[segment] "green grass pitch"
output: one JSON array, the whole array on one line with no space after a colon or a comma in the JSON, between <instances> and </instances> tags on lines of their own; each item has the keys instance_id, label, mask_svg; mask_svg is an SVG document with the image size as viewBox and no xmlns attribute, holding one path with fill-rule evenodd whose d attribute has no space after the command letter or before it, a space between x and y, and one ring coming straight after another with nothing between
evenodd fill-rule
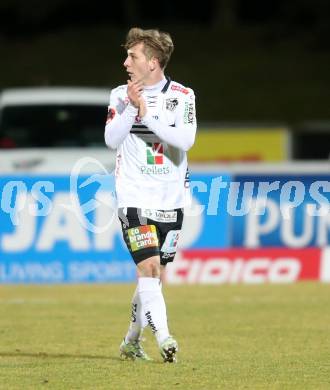
<instances>
[{"instance_id":1,"label":"green grass pitch","mask_svg":"<svg viewBox=\"0 0 330 390\"><path fill-rule=\"evenodd\" d=\"M119 360L118 347L127 329L130 307L130 299L135 287L130 284L122 285L0 286L0 389L160 389L330 389L330 286L318 283L299 283L291 285L281 285L163 286L171 331L178 341L180 349L178 365L162 363L154 338L149 329L145 333L144 349L156 360L148 363Z\"/></svg>"}]
</instances>

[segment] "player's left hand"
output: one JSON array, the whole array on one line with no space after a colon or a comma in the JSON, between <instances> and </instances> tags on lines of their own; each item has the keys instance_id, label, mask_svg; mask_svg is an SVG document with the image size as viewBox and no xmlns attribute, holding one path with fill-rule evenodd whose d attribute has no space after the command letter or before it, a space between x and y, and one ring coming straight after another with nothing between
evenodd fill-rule
<instances>
[{"instance_id":1,"label":"player's left hand","mask_svg":"<svg viewBox=\"0 0 330 390\"><path fill-rule=\"evenodd\" d=\"M140 104L139 100L142 94L143 90L143 85L141 80L134 80L136 81L127 80L127 95L129 99L131 104L137 108L139 108L139 104Z\"/></svg>"},{"instance_id":2,"label":"player's left hand","mask_svg":"<svg viewBox=\"0 0 330 390\"><path fill-rule=\"evenodd\" d=\"M147 109L146 103L144 98L141 96L140 95L139 102L139 114L138 114L140 118L142 118L146 115Z\"/></svg>"}]
</instances>

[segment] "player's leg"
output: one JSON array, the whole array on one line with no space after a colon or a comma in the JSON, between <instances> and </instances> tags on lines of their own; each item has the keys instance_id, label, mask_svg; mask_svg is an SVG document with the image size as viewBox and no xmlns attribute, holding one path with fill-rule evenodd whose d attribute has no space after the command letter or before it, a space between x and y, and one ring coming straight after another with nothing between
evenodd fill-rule
<instances>
[{"instance_id":1,"label":"player's leg","mask_svg":"<svg viewBox=\"0 0 330 390\"><path fill-rule=\"evenodd\" d=\"M143 331L148 324L143 312L141 303L139 297L138 291L138 287L136 287L133 296L131 304L131 318L128 330L126 335L122 343L121 342L120 350L122 357L134 359L137 358L144 360L152 360L146 353L143 348L141 344Z\"/></svg>"},{"instance_id":2,"label":"player's leg","mask_svg":"<svg viewBox=\"0 0 330 390\"><path fill-rule=\"evenodd\" d=\"M177 353L179 349L177 341L172 337L174 336L169 335L169 337L160 344L160 352L163 358L164 362L168 362L172 363L177 361L176 356ZM165 280L166 266L161 264L160 278L160 282L161 290Z\"/></svg>"},{"instance_id":3,"label":"player's leg","mask_svg":"<svg viewBox=\"0 0 330 390\"><path fill-rule=\"evenodd\" d=\"M128 342L133 341L141 339L143 330L148 324L148 322L143 312L141 302L139 297L138 286L137 286L134 292L133 297L131 303L131 319L128 331L124 341ZM138 278L143 276L137 267L137 274Z\"/></svg>"},{"instance_id":4,"label":"player's leg","mask_svg":"<svg viewBox=\"0 0 330 390\"><path fill-rule=\"evenodd\" d=\"M139 299L137 286L136 288L133 295L131 303L131 319L128 331L125 337L125 342L127 343L140 339L142 331L143 331L143 317L140 316L138 312L141 306ZM145 327L147 324L146 322Z\"/></svg>"},{"instance_id":5,"label":"player's leg","mask_svg":"<svg viewBox=\"0 0 330 390\"><path fill-rule=\"evenodd\" d=\"M126 209L125 218L120 218L122 223L123 235L128 248L137 266L138 272L138 283L137 296L135 300L136 304L136 315L144 316L156 337L158 343L164 360L171 362L175 361L175 354L177 350L177 343L169 334L167 320L166 307L161 288L160 277L161 272L160 257L160 249L164 244L167 248L170 240L172 242L173 231L170 236L163 234L161 225L166 225L165 230L169 230L173 226L166 223L160 224L152 220L145 220L143 226L138 215L138 209ZM135 323L127 336L127 341L132 340L132 336L136 337L143 324L143 319L140 323ZM165 237L168 237L167 241L165 244ZM170 257L174 257L171 253Z\"/></svg>"},{"instance_id":6,"label":"player's leg","mask_svg":"<svg viewBox=\"0 0 330 390\"><path fill-rule=\"evenodd\" d=\"M175 217L170 222L159 224L160 238L160 276L161 288L166 279L166 265L174 260L177 248L178 238L179 240L179 234L181 230L183 219L183 209L178 209L171 212L171 216ZM176 362L176 355L178 351L178 344L176 340L170 335L160 346L160 351L165 363L166 362Z\"/></svg>"},{"instance_id":7,"label":"player's leg","mask_svg":"<svg viewBox=\"0 0 330 390\"><path fill-rule=\"evenodd\" d=\"M138 270L138 289L143 311L149 325L157 340L159 347L170 337L167 321L167 317L165 301L163 296L160 279L160 256L152 256L142 261L137 264Z\"/></svg>"},{"instance_id":8,"label":"player's leg","mask_svg":"<svg viewBox=\"0 0 330 390\"><path fill-rule=\"evenodd\" d=\"M127 333L123 341L120 346L120 352L122 357L134 360L137 358L144 360L151 360L149 356L145 352L142 347L141 342L143 330L148 324L148 322L144 314L139 294L139 290L137 285L131 303L131 318ZM134 245L132 245L131 240L134 241L134 235L138 236L139 231L136 232L131 229L136 227L139 229L140 225L140 221L138 217L137 209L119 209L119 218L122 225L123 236L127 246L136 264L140 259L139 252ZM139 276L139 270L137 270L138 278Z\"/></svg>"}]
</instances>

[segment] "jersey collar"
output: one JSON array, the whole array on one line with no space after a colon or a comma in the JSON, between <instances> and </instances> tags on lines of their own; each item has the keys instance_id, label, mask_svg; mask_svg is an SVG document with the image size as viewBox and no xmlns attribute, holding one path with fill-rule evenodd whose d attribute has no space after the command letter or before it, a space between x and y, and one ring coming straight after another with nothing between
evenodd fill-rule
<instances>
[{"instance_id":1,"label":"jersey collar","mask_svg":"<svg viewBox=\"0 0 330 390\"><path fill-rule=\"evenodd\" d=\"M162 80L155 84L150 86L144 87L145 90L149 92L161 89L161 91L160 92L165 94L169 87L171 81L170 77L166 76Z\"/></svg>"}]
</instances>

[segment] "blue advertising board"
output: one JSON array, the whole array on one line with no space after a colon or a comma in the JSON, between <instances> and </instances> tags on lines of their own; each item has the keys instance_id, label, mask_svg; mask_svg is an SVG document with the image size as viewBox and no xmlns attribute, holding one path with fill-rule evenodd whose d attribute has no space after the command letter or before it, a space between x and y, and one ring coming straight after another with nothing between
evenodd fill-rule
<instances>
[{"instance_id":1,"label":"blue advertising board","mask_svg":"<svg viewBox=\"0 0 330 390\"><path fill-rule=\"evenodd\" d=\"M1 208L0 206L0 283L121 282L129 282L135 280L136 270L123 240L120 226L115 210L114 181L112 176L104 174L74 177L69 175L59 176L0 176ZM228 247L229 221L226 208L217 206L226 204L228 196L228 187L219 191L218 186L221 181L228 184L231 179L229 175L196 174L191 176L191 181L194 203L194 207L187 214L188 225L187 229L189 238L186 242L187 249Z\"/></svg>"},{"instance_id":2,"label":"blue advertising board","mask_svg":"<svg viewBox=\"0 0 330 390\"><path fill-rule=\"evenodd\" d=\"M231 216L231 246L236 247L258 248L265 247L286 247L290 248L323 247L330 244L330 175L268 175L253 175L235 176L234 180L239 188L239 193L229 192L229 196L233 205L244 205L246 209Z\"/></svg>"},{"instance_id":3,"label":"blue advertising board","mask_svg":"<svg viewBox=\"0 0 330 390\"><path fill-rule=\"evenodd\" d=\"M117 218L113 176L105 174L51 176L47 175L0 176L0 283L124 282L135 281L136 271L122 237L121 228ZM193 207L186 210L185 224L179 246L186 251L211 250L231 248L300 248L328 246L330 241L330 175L235 175L220 172L191 174L191 186L193 197Z\"/></svg>"}]
</instances>

